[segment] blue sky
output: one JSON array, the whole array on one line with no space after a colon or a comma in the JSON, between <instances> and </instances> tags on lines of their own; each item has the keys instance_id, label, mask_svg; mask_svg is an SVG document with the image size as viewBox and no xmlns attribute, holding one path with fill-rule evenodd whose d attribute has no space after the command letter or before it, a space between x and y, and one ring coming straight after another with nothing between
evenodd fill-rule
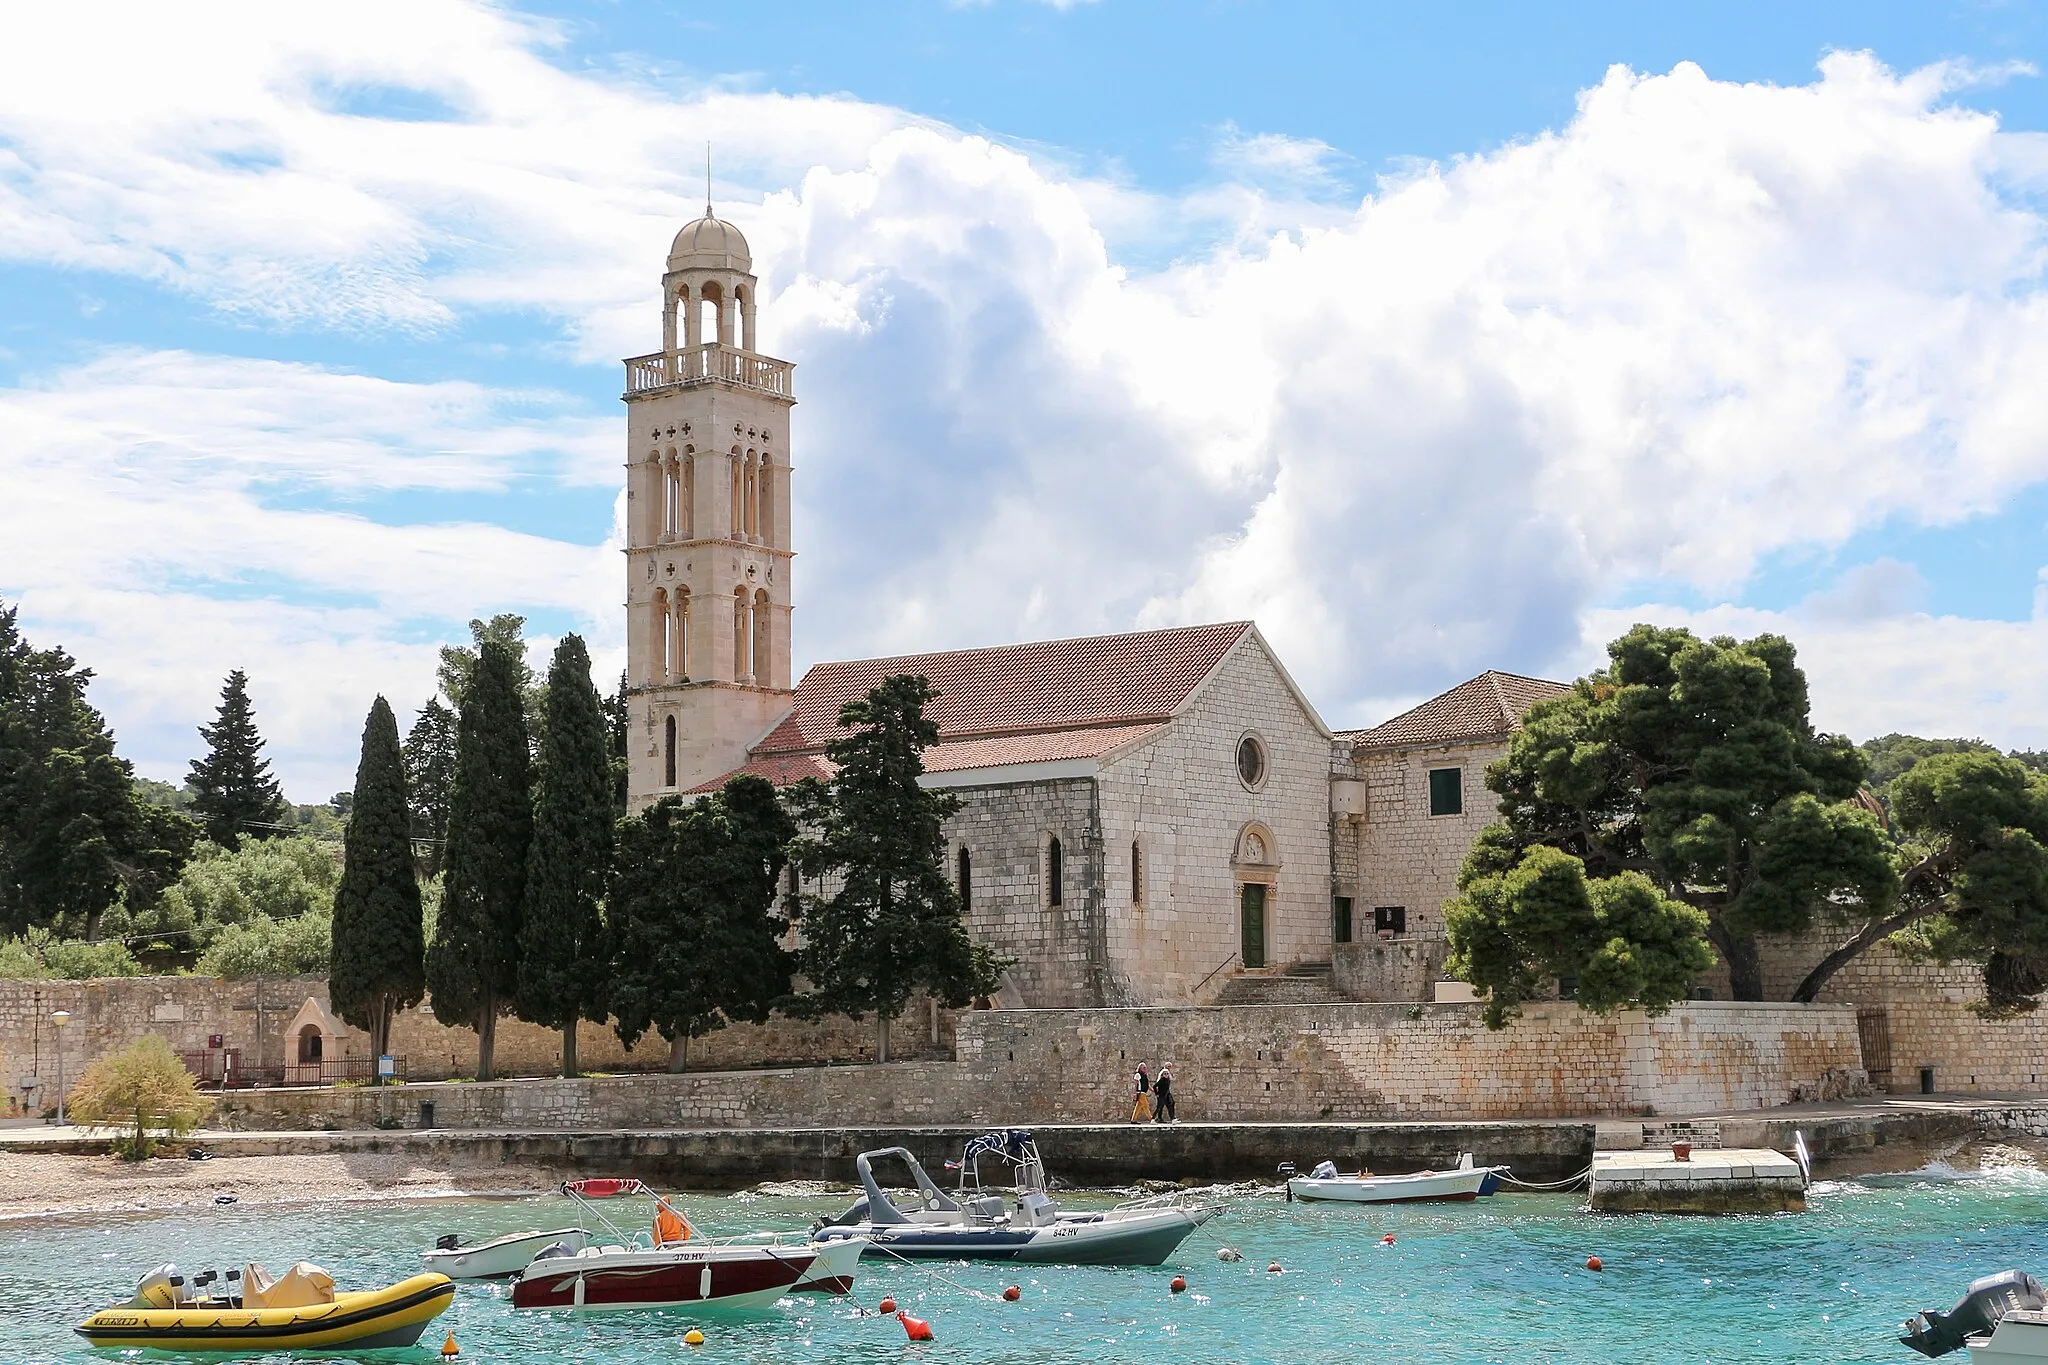
<instances>
[{"instance_id":1,"label":"blue sky","mask_svg":"<svg viewBox=\"0 0 2048 1365\"><path fill-rule=\"evenodd\" d=\"M1369 724L1487 666L1570 677L1633 619L1793 636L1813 675L1818 723L1859 736L1898 728L2048 746L2048 402L2043 196L2048 178L2048 8L2037 4L1416 5L1232 3L617 5L511 9L423 0L322 15L254 5L195 24L147 7L13 14L0 50L0 597L100 672L95 695L144 772L179 776L224 673L245 667L290 793L311 800L348 783L362 711L381 690L406 714L431 690L433 651L472 615L524 610L541 640L578 629L609 671L623 663L618 550L619 357L653 348L665 243L701 200L702 145L714 143L719 210L749 233L764 286L763 346L797 361L797 661L1244 616L1257 618L1333 725Z\"/></svg>"}]
</instances>

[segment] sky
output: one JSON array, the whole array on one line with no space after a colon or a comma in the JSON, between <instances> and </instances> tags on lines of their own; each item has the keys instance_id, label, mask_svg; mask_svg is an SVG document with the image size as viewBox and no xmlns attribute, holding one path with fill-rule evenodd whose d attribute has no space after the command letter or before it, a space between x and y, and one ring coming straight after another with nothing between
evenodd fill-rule
<instances>
[{"instance_id":1,"label":"sky","mask_svg":"<svg viewBox=\"0 0 2048 1365\"><path fill-rule=\"evenodd\" d=\"M1639 621L1796 642L1821 728L1861 738L1897 730L2048 748L2048 3L1406 4L1161 0L495 6L459 0L347 6L0 6L0 595L35 643L63 646L98 674L91 693L142 774L180 781L229 669L245 668L273 764L298 802L350 786L364 711L383 692L405 720L432 693L436 651L477 615L525 613L537 665L563 632L583 634L605 683L623 666L621 358L656 349L662 264L674 231L702 211L707 142L716 211L746 232L762 282L761 348L794 361L795 663L1250 617L1334 728L1372 724L1488 667L1568 679L1600 664L1604 642Z\"/></svg>"}]
</instances>

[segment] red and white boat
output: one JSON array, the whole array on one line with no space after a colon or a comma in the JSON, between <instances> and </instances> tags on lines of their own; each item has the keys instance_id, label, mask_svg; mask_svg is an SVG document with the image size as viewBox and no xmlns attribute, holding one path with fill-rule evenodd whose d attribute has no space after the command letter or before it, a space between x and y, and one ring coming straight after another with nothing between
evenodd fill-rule
<instances>
[{"instance_id":1,"label":"red and white boat","mask_svg":"<svg viewBox=\"0 0 2048 1365\"><path fill-rule=\"evenodd\" d=\"M643 1308L764 1308L793 1293L849 1294L866 1240L825 1245L797 1233L710 1239L700 1237L668 1200L631 1181L638 1189L607 1189L605 1197L636 1193L651 1197L654 1207L651 1231L624 1234L594 1209L590 1211L619 1238L618 1242L570 1250L567 1246L550 1247L533 1258L513 1282L511 1297L514 1308L589 1310ZM564 1192L582 1197L572 1184Z\"/></svg>"}]
</instances>

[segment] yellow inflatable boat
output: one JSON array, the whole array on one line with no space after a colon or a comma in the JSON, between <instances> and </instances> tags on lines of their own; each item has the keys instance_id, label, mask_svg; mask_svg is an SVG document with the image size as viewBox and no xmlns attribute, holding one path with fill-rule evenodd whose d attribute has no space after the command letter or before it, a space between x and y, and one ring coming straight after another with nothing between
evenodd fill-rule
<instances>
[{"instance_id":1,"label":"yellow inflatable boat","mask_svg":"<svg viewBox=\"0 0 2048 1365\"><path fill-rule=\"evenodd\" d=\"M144 1276L132 1301L98 1312L74 1329L94 1347L178 1351L351 1350L415 1346L428 1324L452 1303L454 1282L440 1274L421 1274L379 1290L336 1293L331 1277L315 1266L302 1262L274 1280L258 1265L227 1273L218 1293L209 1291L224 1278L209 1270L187 1280L170 1264Z\"/></svg>"}]
</instances>

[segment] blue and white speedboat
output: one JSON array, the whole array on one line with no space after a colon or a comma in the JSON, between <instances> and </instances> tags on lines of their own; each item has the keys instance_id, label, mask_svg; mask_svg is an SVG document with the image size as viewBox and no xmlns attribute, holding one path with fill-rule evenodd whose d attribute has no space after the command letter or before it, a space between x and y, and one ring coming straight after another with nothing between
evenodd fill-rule
<instances>
[{"instance_id":1,"label":"blue and white speedboat","mask_svg":"<svg viewBox=\"0 0 2048 1365\"><path fill-rule=\"evenodd\" d=\"M1126 1203L1101 1211L1060 1211L1046 1192L1044 1167L1030 1132L1004 1129L971 1140L963 1153L956 1196L941 1191L907 1148L896 1147L861 1153L855 1164L865 1195L837 1218L821 1221L812 1232L819 1244L845 1238L867 1238L869 1257L990 1260L1026 1263L1146 1266L1162 1264L1188 1235L1221 1212L1220 1205L1196 1203L1179 1194ZM873 1162L892 1157L902 1160L913 1178L915 1203L892 1201L875 1179ZM983 1183L980 1164L993 1158L1014 1173L1008 1188Z\"/></svg>"}]
</instances>

